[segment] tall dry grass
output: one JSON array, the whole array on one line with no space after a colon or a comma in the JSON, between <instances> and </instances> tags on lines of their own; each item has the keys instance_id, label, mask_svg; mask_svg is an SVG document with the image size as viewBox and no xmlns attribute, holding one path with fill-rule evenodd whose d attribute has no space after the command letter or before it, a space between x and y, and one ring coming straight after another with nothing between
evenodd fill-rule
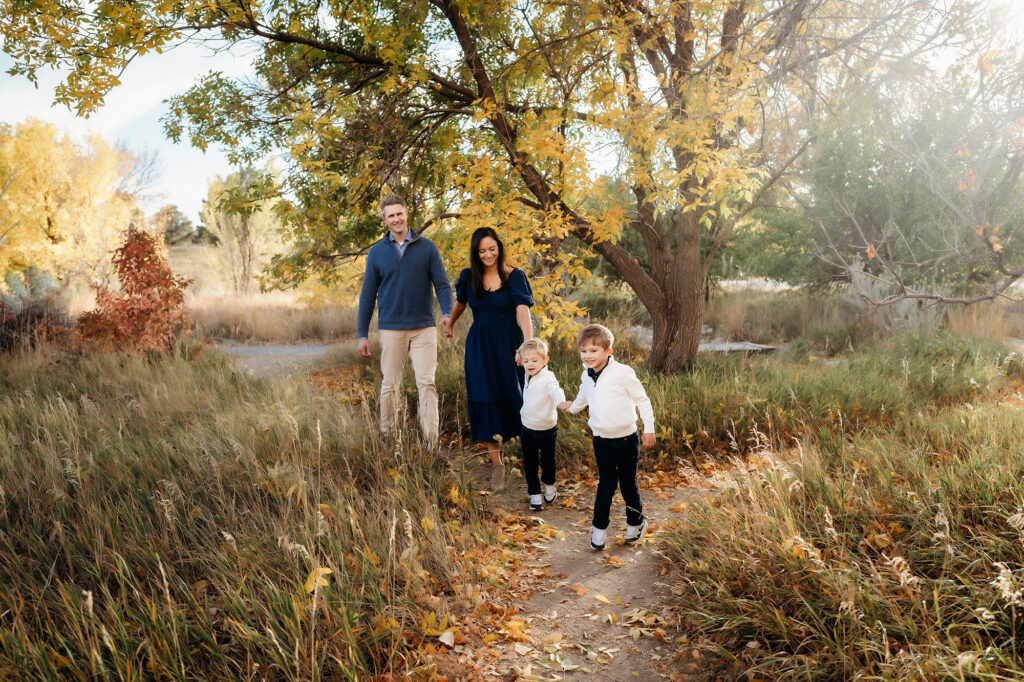
<instances>
[{"instance_id":1,"label":"tall dry grass","mask_svg":"<svg viewBox=\"0 0 1024 682\"><path fill-rule=\"evenodd\" d=\"M1024 428L1021 358L991 342L920 332L856 351L847 362L830 366L791 384L792 400L813 390L828 410L818 418L803 414L804 429L786 442L751 428L744 459L735 458L735 469L719 478L721 494L680 514L667 542L670 558L678 567L675 590L691 646L705 654L701 670L771 679L1019 679L1024 673L1024 652L1019 645L1018 628L1024 609L1024 465L1018 455ZM786 397L774 394L764 404L786 409Z\"/></svg>"},{"instance_id":2,"label":"tall dry grass","mask_svg":"<svg viewBox=\"0 0 1024 682\"><path fill-rule=\"evenodd\" d=\"M333 341L345 338L354 338L357 330L357 312L355 307L331 301L321 302L308 301L296 293L279 291L243 296L220 292L187 293L186 306L202 336L240 341L291 343L310 341Z\"/></svg>"},{"instance_id":3,"label":"tall dry grass","mask_svg":"<svg viewBox=\"0 0 1024 682\"><path fill-rule=\"evenodd\" d=\"M0 546L0 670L22 679L357 679L379 674L430 677L414 647L421 640L422 598L453 577L451 547L471 545L476 512L470 497L442 462L414 444L387 448L367 425L375 423L368 411L351 413L300 383L256 381L232 371L221 355L183 347L172 357L129 355L82 356L44 349L5 356L0 364Z\"/></svg>"}]
</instances>

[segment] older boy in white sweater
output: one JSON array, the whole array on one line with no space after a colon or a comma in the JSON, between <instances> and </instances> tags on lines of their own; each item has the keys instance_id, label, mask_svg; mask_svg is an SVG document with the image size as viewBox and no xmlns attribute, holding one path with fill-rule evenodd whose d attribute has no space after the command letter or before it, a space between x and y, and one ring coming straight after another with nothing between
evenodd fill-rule
<instances>
[{"instance_id":1,"label":"older boy in white sweater","mask_svg":"<svg viewBox=\"0 0 1024 682\"><path fill-rule=\"evenodd\" d=\"M638 435L636 423L638 410L644 427L642 442L645 449L655 446L654 416L651 402L632 368L615 361L612 355L614 338L610 330L600 324L590 324L579 333L578 346L585 369L582 375L580 388L574 402L565 401L558 406L565 411L575 414L589 406L589 422L593 436L593 446L599 473L599 480L594 506L590 546L592 550L599 551L605 548L610 507L616 488L620 489L626 508L627 527L624 541L630 545L640 540L647 530L648 522L644 515L636 478L641 439Z\"/></svg>"},{"instance_id":2,"label":"older boy in white sweater","mask_svg":"<svg viewBox=\"0 0 1024 682\"><path fill-rule=\"evenodd\" d=\"M548 368L548 346L544 341L534 338L523 342L518 351L519 358L526 372L521 419L522 426L520 439L522 448L524 473L528 486L529 506L532 511L542 511L544 503L551 504L558 494L555 485L555 453L557 437L557 405L565 401L566 397L555 376ZM541 478L544 484L543 499L541 492Z\"/></svg>"}]
</instances>

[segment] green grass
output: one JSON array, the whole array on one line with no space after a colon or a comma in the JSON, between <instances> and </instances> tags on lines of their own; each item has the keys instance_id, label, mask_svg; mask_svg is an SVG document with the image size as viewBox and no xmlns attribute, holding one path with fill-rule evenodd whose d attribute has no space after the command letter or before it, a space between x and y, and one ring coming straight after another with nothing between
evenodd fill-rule
<instances>
[{"instance_id":1,"label":"green grass","mask_svg":"<svg viewBox=\"0 0 1024 682\"><path fill-rule=\"evenodd\" d=\"M302 384L257 381L233 372L220 355L193 346L168 357L129 355L86 356L43 350L5 356L0 366L0 513L0 671L29 679L296 679L356 679L379 673L428 674L414 649L422 613L417 600L452 578L451 546L466 546L480 514L443 462L412 445L386 448L375 434L369 414L349 412ZM321 587L310 592L308 579L317 568L331 569Z\"/></svg>"}]
</instances>

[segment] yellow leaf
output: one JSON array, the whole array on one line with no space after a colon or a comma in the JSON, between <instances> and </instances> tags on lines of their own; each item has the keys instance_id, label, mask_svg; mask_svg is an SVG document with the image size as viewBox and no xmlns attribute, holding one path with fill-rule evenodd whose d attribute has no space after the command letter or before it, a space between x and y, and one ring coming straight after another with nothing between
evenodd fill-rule
<instances>
[{"instance_id":1,"label":"yellow leaf","mask_svg":"<svg viewBox=\"0 0 1024 682\"><path fill-rule=\"evenodd\" d=\"M510 639L529 640L525 633L525 624L524 620L514 619L506 622L505 627L506 636Z\"/></svg>"},{"instance_id":2,"label":"yellow leaf","mask_svg":"<svg viewBox=\"0 0 1024 682\"><path fill-rule=\"evenodd\" d=\"M303 587L308 594L314 592L318 587L322 587L328 584L327 576L333 573L332 569L325 567L317 567L311 571Z\"/></svg>"},{"instance_id":3,"label":"yellow leaf","mask_svg":"<svg viewBox=\"0 0 1024 682\"><path fill-rule=\"evenodd\" d=\"M603 595L601 594L595 594L593 598L604 604L609 604L611 603L609 599Z\"/></svg>"},{"instance_id":4,"label":"yellow leaf","mask_svg":"<svg viewBox=\"0 0 1024 682\"><path fill-rule=\"evenodd\" d=\"M434 529L436 525L432 520L424 516L421 520L420 524L424 530L424 531L428 533Z\"/></svg>"}]
</instances>

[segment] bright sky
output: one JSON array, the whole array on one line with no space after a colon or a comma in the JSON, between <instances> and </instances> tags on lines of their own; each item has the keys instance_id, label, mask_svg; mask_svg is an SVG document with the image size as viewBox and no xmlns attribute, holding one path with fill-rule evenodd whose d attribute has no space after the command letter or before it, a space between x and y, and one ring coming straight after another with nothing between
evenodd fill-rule
<instances>
[{"instance_id":1,"label":"bright sky","mask_svg":"<svg viewBox=\"0 0 1024 682\"><path fill-rule=\"evenodd\" d=\"M185 140L176 145L165 138L160 120L167 110L165 99L188 89L199 75L218 69L228 75L243 75L248 67L247 59L227 53L213 54L208 49L196 46L183 46L160 55L153 53L133 62L125 72L122 84L109 95L104 106L88 119L79 118L65 107L52 105L54 88L60 80L54 72L40 76L38 89L24 78L9 76L6 71L14 63L9 57L0 52L0 122L15 123L31 118L43 119L79 140L88 132L98 133L111 143L122 142L133 150L157 150L162 172L155 189L160 195L143 207L149 214L168 203L176 204L193 223L199 224L199 213L210 177L230 173L231 168L224 154L217 149L202 153Z\"/></svg>"}]
</instances>

